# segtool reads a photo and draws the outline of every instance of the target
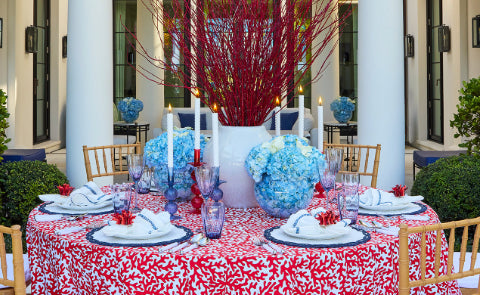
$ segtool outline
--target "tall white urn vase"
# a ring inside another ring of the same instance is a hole
[[[233,208],[247,208],[258,207],[254,191],[254,181],[249,175],[245,167],[245,160],[251,149],[255,146],[271,139],[271,135],[267,131],[264,126],[254,126],[250,127],[236,126],[219,126],[219,150],[220,180],[226,181],[226,183],[221,184],[220,188],[223,192],[223,201],[225,206]],[[206,148],[204,155],[204,161],[210,165],[213,165],[213,148],[211,139]]]

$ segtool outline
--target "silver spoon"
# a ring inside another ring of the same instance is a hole
[[[194,235],[190,240],[178,245],[178,246],[175,247],[170,249],[169,252],[172,253],[182,249],[192,244],[197,243],[204,237],[203,233],[199,233],[199,234]]]
[[[276,254],[276,251],[271,247],[267,244],[261,241],[258,237],[254,237],[253,239],[252,237],[252,241],[254,245],[263,247],[266,250],[271,254]]]
[[[199,240],[199,241],[194,243],[186,248],[181,250],[180,253],[180,254],[184,254],[190,251],[199,247],[200,246],[202,247],[207,245],[209,242],[210,241],[209,238],[205,237],[204,237]]]

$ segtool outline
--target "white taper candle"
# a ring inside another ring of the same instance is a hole
[[[195,127],[194,134],[194,149],[200,149],[200,100],[199,98],[195,98],[195,118],[194,129]]]
[[[169,105],[169,112],[167,115],[167,138],[168,156],[167,158],[168,168],[173,168],[173,117],[171,105]]]
[[[218,114],[217,109],[215,104],[214,106],[214,112],[212,112],[212,134],[213,154],[213,167],[219,167],[219,152],[218,131]]]
[[[301,85],[299,88],[299,94],[300,92],[299,99],[299,106],[298,123],[299,121],[298,128],[298,135],[299,137],[303,137],[304,133],[304,100],[303,89]]]
[[[317,110],[318,132],[317,146],[319,151],[322,152],[323,152],[323,107],[323,102],[322,97],[319,97],[319,104],[317,108]]]
[[[280,136],[280,123],[281,125],[280,118],[280,107],[278,106],[276,107],[275,108],[275,134],[276,136]]]

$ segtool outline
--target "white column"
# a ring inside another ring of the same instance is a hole
[[[69,1],[68,12],[68,37],[67,100],[67,129],[66,142],[67,160],[66,164],[67,176],[72,186],[78,187],[86,183],[86,175],[82,147],[83,145],[92,146],[109,145],[113,143],[113,87],[112,4],[110,0],[76,0]],[[112,177],[104,177],[95,181],[100,185],[114,182]]]
[[[389,189],[396,184],[404,184],[405,176],[405,164],[404,160],[405,142],[404,86],[403,24],[403,0],[361,0],[358,7],[359,20],[358,29],[358,91],[359,95],[358,102],[358,135],[359,143],[371,145],[382,144],[377,187],[385,189]],[[370,180],[362,181],[368,184]]]
[[[153,132],[154,128],[161,128],[162,114],[164,103],[164,87],[146,79],[141,74],[137,73],[136,78],[136,98],[141,100],[144,104],[144,108],[140,113],[139,121],[150,123],[150,130],[148,134],[150,140],[153,136]],[[137,36],[139,41],[151,56],[155,56],[160,59],[163,59],[163,48],[157,31],[154,26],[151,14],[142,2],[143,1],[137,1]],[[153,66],[139,54],[136,54],[136,63],[137,67],[141,66],[159,77],[163,78],[163,71]],[[144,2],[149,5],[149,1]],[[163,29],[160,33],[163,34]]]

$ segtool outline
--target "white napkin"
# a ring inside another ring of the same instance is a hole
[[[374,231],[388,235],[397,236],[398,238],[399,227],[394,226],[391,226],[387,227],[378,228]]]
[[[99,186],[92,181],[86,184],[80,188],[75,190],[70,194],[69,199],[70,203],[75,206],[90,206],[105,202],[106,201],[111,200],[111,195],[107,195],[98,187]]]
[[[286,223],[280,227],[285,233],[294,236],[298,236],[304,238],[319,238],[323,236],[328,237],[332,236],[333,237],[338,236],[339,233],[344,233],[346,226],[350,223],[349,220],[343,220],[334,224],[326,226],[321,226],[318,221],[314,216],[319,213],[326,212],[326,210],[322,208],[319,208],[312,210],[312,214],[305,210],[301,210],[294,214],[290,216]]]
[[[65,196],[63,196],[59,194],[43,194],[38,196],[43,202],[57,202],[60,200],[65,200],[69,197]]]
[[[144,236],[160,232],[169,231],[172,227],[170,220],[170,214],[164,211],[157,214],[147,209],[143,209],[140,213],[136,214],[136,216],[131,226],[125,226],[119,225],[114,221],[109,221],[107,226],[102,229],[105,234],[111,236],[127,235],[138,236]]]
[[[34,216],[35,220],[39,222],[56,221],[60,220],[65,216],[61,214],[54,214],[52,215],[36,215]]]
[[[424,200],[422,196],[409,196],[407,195],[403,197],[397,197],[392,193],[381,190],[370,188],[363,193],[359,195],[359,203],[360,207],[377,207],[375,206],[385,207],[392,206],[392,207],[403,204]]]
[[[57,230],[55,232],[56,235],[64,235],[81,231],[85,229],[85,227],[83,226],[75,226],[73,227],[67,227],[63,229]]]
[[[430,220],[430,217],[427,215],[402,215],[401,217],[406,220],[424,221],[426,221]]]

